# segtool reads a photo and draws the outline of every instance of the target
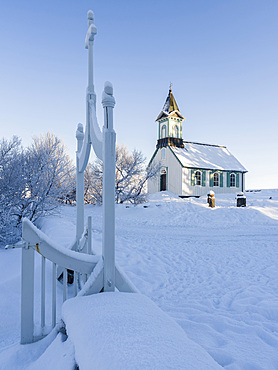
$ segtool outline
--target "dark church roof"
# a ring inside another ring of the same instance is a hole
[[[178,116],[183,119],[185,119],[184,118],[179,111],[179,109],[172,92],[172,90],[170,87],[169,92],[162,110],[158,116],[156,120],[156,121],[160,120],[160,119],[168,116],[173,112],[175,112],[177,116]]]
[[[174,97],[171,89],[169,89],[169,92],[164,105],[162,111],[169,113],[176,110],[179,111],[179,109]]]

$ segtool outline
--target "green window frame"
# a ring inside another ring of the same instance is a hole
[[[200,170],[196,170],[195,173],[195,185],[200,186],[202,185],[202,174]]]
[[[217,171],[210,171],[209,184],[210,187],[223,187],[223,172]]]
[[[229,189],[230,185],[230,174],[232,173],[228,172],[226,173],[227,179],[226,177],[227,182],[227,186]]]
[[[230,173],[229,178],[230,176],[230,187],[236,187],[236,174],[234,173]]]
[[[236,187],[239,188],[239,173],[236,173]]]
[[[202,172],[202,186],[206,186],[206,172],[204,169]]]
[[[220,176],[219,172],[214,172],[213,177],[213,187],[219,187],[220,185]]]
[[[206,170],[196,169],[191,169],[191,186],[206,186]]]

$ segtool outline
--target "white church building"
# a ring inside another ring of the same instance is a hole
[[[185,141],[182,139],[182,123],[185,119],[180,112],[172,92],[171,87],[167,98],[162,110],[155,121],[158,123],[158,137],[156,149],[150,161],[149,165],[154,161],[159,161],[161,166],[159,177],[149,180],[148,185],[148,192],[151,193],[168,190],[181,197],[199,196],[207,194],[211,189],[216,193],[231,193],[244,192],[245,188],[245,174],[247,171],[244,167],[229,151],[225,146],[215,145]]]

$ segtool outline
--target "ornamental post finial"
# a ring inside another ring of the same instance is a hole
[[[88,26],[88,27],[92,24],[94,23],[94,14],[92,10],[90,10],[87,12]]]

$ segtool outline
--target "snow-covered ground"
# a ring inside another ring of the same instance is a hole
[[[118,263],[138,289],[156,303],[162,310],[170,315],[184,330],[188,338],[200,346],[221,366],[227,369],[278,369],[278,190],[263,190],[259,192],[247,192],[247,208],[236,208],[234,194],[216,195],[216,209],[208,209],[205,196],[198,199],[180,199],[167,192],[163,192],[152,195],[147,204],[135,206],[116,205],[116,258]],[[54,336],[32,345],[19,346],[20,318],[20,250],[0,250],[0,369],[21,369],[34,362],[48,346]],[[41,220],[40,228],[60,244],[66,246],[74,239],[75,227],[75,207],[67,206],[61,208],[61,215]],[[99,253],[101,246],[102,207],[94,206],[87,206],[86,215],[91,215],[93,219],[94,250]],[[72,346],[56,337],[56,351],[68,355],[72,350]],[[72,367],[72,357],[68,357],[68,369]],[[46,368],[54,369],[53,365],[44,361]]]

